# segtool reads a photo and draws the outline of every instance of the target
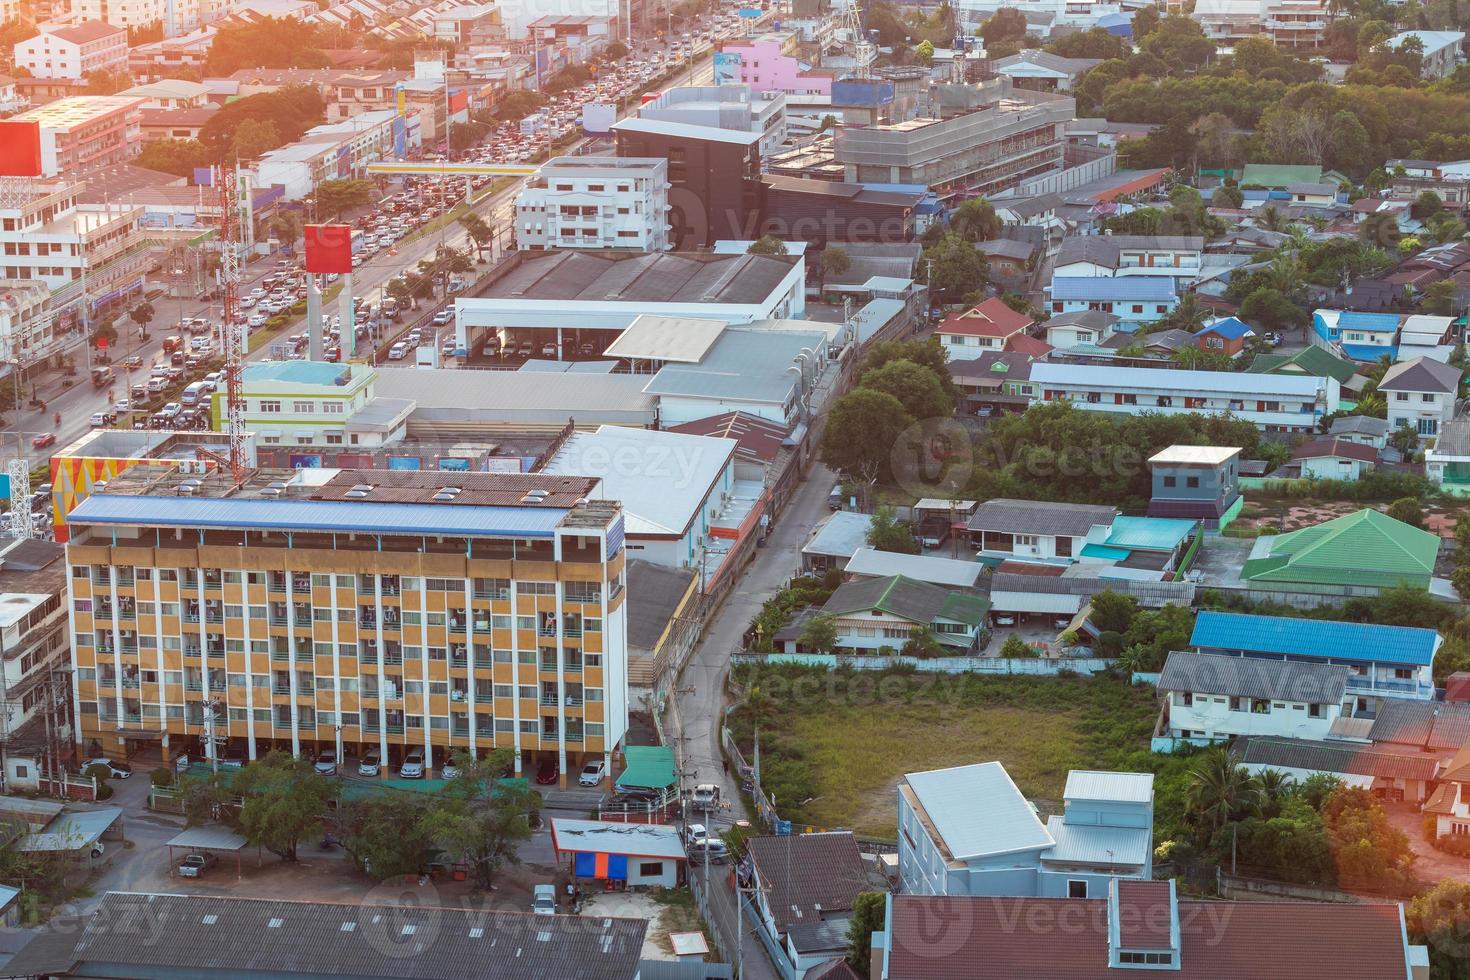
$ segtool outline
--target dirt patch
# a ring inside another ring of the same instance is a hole
[[[1402,804],[1384,804],[1385,812],[1392,824],[1405,833],[1416,859],[1414,869],[1419,878],[1428,886],[1447,878],[1459,880],[1470,880],[1470,859],[1460,857],[1435,849],[1425,835],[1423,829],[1423,816],[1418,808]]]

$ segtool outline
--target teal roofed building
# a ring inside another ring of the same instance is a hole
[[[1403,585],[1429,589],[1441,540],[1437,535],[1413,527],[1374,510],[1366,509],[1307,528],[1258,539],[1242,569],[1241,578],[1254,586],[1299,586],[1299,591],[1334,592],[1349,588],[1376,591]]]
[[[375,449],[401,440],[406,432],[407,421],[416,404],[411,400],[375,397],[376,371],[371,365],[299,360],[275,360],[247,364],[242,375],[246,427],[257,434],[257,449],[280,447],[294,451],[327,448],[333,451]],[[224,391],[215,391],[212,417],[216,431],[225,431]]]

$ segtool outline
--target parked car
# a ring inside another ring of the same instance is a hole
[[[456,779],[459,775],[459,768],[451,762],[446,761],[438,769],[438,778],[446,780]]]
[[[708,838],[707,828],[703,824],[697,823],[691,823],[685,826],[685,840],[687,846],[695,846],[702,845]]]
[[[218,858],[212,853],[191,853],[184,857],[177,867],[177,872],[180,877],[191,878],[201,877],[218,862]]]
[[[1016,618],[1014,614],[1010,613],[997,613],[993,615],[994,625],[1007,627],[1016,625]]]
[[[698,784],[692,793],[691,802],[696,809],[708,811],[718,807],[720,799],[720,787],[715,784]]]
[[[407,754],[399,770],[399,777],[406,779],[420,779],[424,777],[424,756],[422,750],[414,749]]]
[[[538,884],[533,886],[533,896],[532,911],[539,915],[555,915],[557,910],[556,905],[556,893],[554,884]]]
[[[728,860],[729,851],[728,846],[722,838],[708,837],[698,843],[694,843],[689,846],[690,859],[703,860],[707,853],[710,864],[721,864]]]
[[[388,359],[393,360],[402,360],[406,358],[409,350],[408,345],[402,342],[398,342],[391,347],[388,353]]]
[[[606,772],[606,765],[604,761],[598,760],[585,765],[579,776],[578,785],[588,787],[595,787],[600,784]]]
[[[132,369],[141,368],[143,365],[143,358],[138,354],[128,356],[122,363],[124,367]]]
[[[536,775],[536,783],[542,785],[552,785],[557,783],[558,779],[558,770],[555,762],[548,761],[541,764]]]
[[[108,770],[109,778],[120,779],[129,778],[132,774],[132,768],[126,763],[113,761],[107,758],[100,757],[88,760],[82,765],[81,770],[84,775],[91,768],[95,766],[105,766]]]
[[[322,750],[318,755],[314,765],[315,772],[328,776],[337,774],[337,761],[335,749]]]
[[[381,757],[379,749],[369,749],[364,755],[358,766],[358,774],[362,776],[374,777],[379,775],[381,763]]]
[[[431,323],[436,326],[441,326],[450,323],[454,317],[453,311],[448,309],[443,309],[436,312],[431,319]]]

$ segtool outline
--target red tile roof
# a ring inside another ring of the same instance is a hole
[[[1024,354],[1036,359],[1043,358],[1054,349],[1051,345],[1042,340],[1023,333],[1018,333],[1006,338],[1005,350]]]
[[[937,333],[1004,338],[1023,331],[1033,324],[1031,318],[1012,309],[997,297],[991,297],[970,310],[950,315],[937,328]]]
[[[749,413],[736,411],[685,423],[668,428],[673,432],[733,439],[737,441],[736,457],[772,463],[780,452],[789,431],[786,427]]]
[[[122,28],[115,27],[103,21],[92,20],[81,22],[72,26],[59,28],[47,31],[51,35],[76,44],[85,44],[127,32]]]
[[[1121,946],[1132,949],[1169,949],[1171,945],[1172,887],[1169,881],[1119,880],[1117,884],[1119,916],[1119,942]]]
[[[889,980],[961,980],[1044,977],[1048,980],[1116,980],[1144,975],[1140,972],[1108,968],[1107,901],[1077,899],[894,897],[890,929]],[[1182,901],[1178,903],[1181,944],[1180,968],[1157,975],[1175,980],[1236,980],[1268,977],[1275,980],[1378,980],[1409,975],[1399,907],[1391,904],[1331,905],[1300,902],[1212,902]]]
[[[1311,441],[1298,447],[1293,454],[1292,459],[1301,459],[1327,457],[1339,457],[1371,463],[1377,460],[1377,450],[1373,447],[1338,438],[1325,438]]]

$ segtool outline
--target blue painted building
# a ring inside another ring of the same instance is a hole
[[[1434,657],[1443,641],[1438,632],[1430,629],[1299,618],[1216,612],[1200,611],[1189,644],[1200,652],[1347,666],[1349,673],[1343,709],[1344,715],[1371,716],[1385,698],[1426,700],[1435,697],[1432,673]]]
[[[1051,309],[1054,314],[1098,310],[1114,314],[1120,318],[1117,329],[1126,332],[1134,332],[1141,326],[1167,316],[1179,301],[1172,278],[1160,276],[1058,276],[1052,279],[1050,290]]]
[[[1355,361],[1373,363],[1386,354],[1391,359],[1396,358],[1400,325],[1400,315],[1389,313],[1372,313],[1318,309],[1313,313],[1313,328],[1318,337],[1341,350],[1347,357]]]

